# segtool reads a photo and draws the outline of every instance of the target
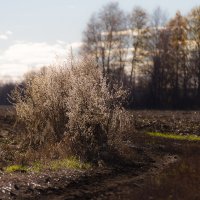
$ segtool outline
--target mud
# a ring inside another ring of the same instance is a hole
[[[54,200],[61,199],[114,199],[139,199],[143,200],[150,199],[187,199],[191,200],[200,199],[200,142],[179,141],[160,138],[153,138],[143,133],[147,131],[152,131],[169,132],[179,134],[195,134],[199,135],[200,131],[200,113],[196,111],[179,111],[175,112],[169,111],[135,111],[135,123],[136,129],[133,134],[124,136],[124,145],[128,147],[128,152],[133,160],[131,165],[123,163],[113,166],[103,166],[94,168],[87,171],[73,170],[68,169],[56,171],[47,171],[39,173],[22,173],[18,172],[11,174],[7,174],[0,170],[0,199],[50,199]],[[0,143],[6,143],[13,148],[17,148],[13,141],[13,135],[15,130],[11,124],[13,125],[12,116],[8,116],[6,120],[0,116]],[[0,160],[2,167],[10,162],[6,155],[2,154]]]

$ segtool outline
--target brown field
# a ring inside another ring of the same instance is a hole
[[[0,107],[0,114],[0,199],[114,199],[140,199],[144,200],[149,199],[182,199],[194,200],[200,199],[200,142],[196,141],[183,141],[149,136],[144,133],[149,131],[156,132],[169,133],[183,135],[194,134],[200,136],[200,111],[134,111],[135,119],[135,129],[131,135],[125,135],[124,138],[128,158],[133,160],[133,164],[129,165],[127,163],[115,166],[104,166],[93,168],[88,171],[74,170],[47,171],[39,173],[30,172],[26,173],[17,172],[12,174],[4,173],[3,167],[13,164],[16,155],[18,143],[16,140],[20,127],[14,126],[15,122],[15,111],[10,107]]]

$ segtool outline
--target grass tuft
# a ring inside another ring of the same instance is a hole
[[[38,173],[48,169],[49,170],[54,170],[54,171],[62,169],[71,169],[86,170],[92,167],[91,164],[87,163],[84,163],[74,157],[70,157],[61,160],[57,160],[51,161],[47,163],[37,162],[33,163],[30,167],[26,166],[18,165],[7,166],[9,167],[4,168],[4,171],[8,173],[17,172],[34,172]]]
[[[33,165],[29,168],[29,172],[30,171],[38,173],[44,170],[45,169],[45,165],[39,162],[37,162],[33,163]]]
[[[12,165],[7,167],[3,170],[8,173],[19,172],[27,172],[28,170],[29,169],[25,166],[19,165]]]
[[[145,134],[147,134],[154,137],[160,137],[170,139],[181,140],[196,141],[200,141],[200,136],[194,135],[180,135],[168,133],[152,132],[148,132]]]
[[[55,170],[67,168],[72,169],[87,169],[91,168],[91,165],[88,163],[84,163],[74,157],[69,157],[71,158],[67,158],[65,159],[52,161],[50,164],[50,169]]]

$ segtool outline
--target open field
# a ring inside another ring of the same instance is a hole
[[[127,162],[114,164],[110,166],[102,165],[85,170],[72,168],[72,169],[47,170],[39,172],[24,172],[6,173],[4,169],[13,163],[13,152],[18,152],[18,142],[15,138],[21,127],[14,127],[14,112],[11,108],[0,107],[0,151],[1,155],[0,160],[0,199],[114,199],[140,199],[144,200],[149,199],[191,199],[200,199],[200,141],[180,140],[179,137],[172,138],[162,137],[165,133],[172,135],[184,136],[195,135],[200,136],[200,111],[132,111],[135,116],[135,130],[133,127],[133,133],[128,135],[124,135],[124,143],[126,147],[127,155],[133,162]],[[147,132],[161,133],[159,137],[148,135]]]

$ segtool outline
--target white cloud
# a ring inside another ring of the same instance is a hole
[[[6,32],[2,33],[0,33],[0,40],[8,40],[9,36],[13,34],[11,31],[7,30]]]
[[[7,40],[8,38],[8,36],[4,34],[0,34],[0,39],[3,40]]]
[[[8,30],[6,32],[7,35],[12,35],[14,33],[12,31]]]
[[[78,42],[72,43],[73,44],[68,44],[62,41],[58,40],[57,41],[57,42],[53,44],[49,44],[44,42],[38,43],[20,41],[16,42],[7,49],[1,53],[0,58],[0,79],[1,79],[8,76],[12,78],[13,80],[17,80],[23,76],[23,74],[30,70],[36,69],[45,66],[49,65],[55,62],[56,58],[59,57],[59,60],[63,60],[66,58],[69,51],[71,47],[75,51],[80,47],[82,43]]]
[[[82,42],[75,42],[68,45],[72,47],[72,49],[76,50],[76,49],[81,47],[83,44]]]

